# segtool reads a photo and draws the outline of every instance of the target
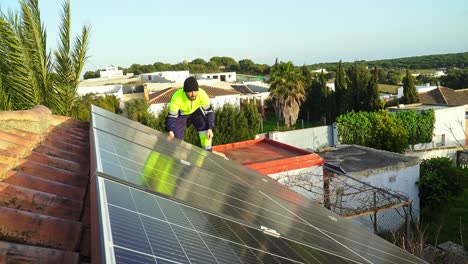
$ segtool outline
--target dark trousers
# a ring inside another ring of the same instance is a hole
[[[199,133],[200,138],[201,146],[207,150],[211,150],[211,139],[206,139],[206,132],[208,129],[208,123],[206,118],[201,109],[199,108],[193,113],[189,115],[179,115],[176,120],[176,125],[174,133],[175,137],[179,139],[184,140],[185,134],[185,128],[187,125],[187,121],[193,124],[195,128]]]

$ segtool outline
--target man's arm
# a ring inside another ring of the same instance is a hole
[[[202,102],[201,103],[203,112],[205,115],[207,119],[208,124],[208,128],[209,130],[213,130],[214,126],[214,115],[210,99],[209,98],[205,91],[203,91],[202,95],[201,93],[202,98]]]
[[[174,137],[174,131],[176,127],[176,121],[179,115],[179,107],[176,101],[173,96],[173,98],[171,100],[169,107],[169,111],[168,115],[166,119],[166,128],[169,133],[170,138],[171,137]]]

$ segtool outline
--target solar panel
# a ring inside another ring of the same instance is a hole
[[[107,256],[125,264],[132,254],[140,254],[133,259],[143,261],[147,259],[160,263],[173,261],[181,263],[209,263],[210,259],[216,263],[240,263],[291,263],[425,263],[419,259],[376,236],[356,227],[349,221],[280,185],[276,182],[250,169],[176,139],[168,141],[164,134],[93,106],[92,121],[96,155],[97,171],[101,177],[103,189],[101,196],[106,201],[101,208],[107,208],[107,220],[110,224],[110,243],[115,249]],[[159,245],[156,240],[164,237],[167,241]],[[186,257],[181,259],[172,259],[173,255]]]
[[[116,261],[147,260],[153,263],[163,261],[179,263],[325,263],[349,263],[349,260],[283,238],[268,235],[259,230],[225,218],[147,192],[106,179],[100,178],[100,185],[104,190],[107,203],[106,209],[109,216],[111,234],[114,253]]]

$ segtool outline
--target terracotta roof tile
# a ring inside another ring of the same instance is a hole
[[[44,179],[30,175],[25,173],[14,171],[8,171],[4,177],[3,182],[8,183],[14,185],[36,190],[75,200],[80,201],[84,199],[85,189],[76,187],[70,185]]]
[[[172,88],[167,88],[156,92],[149,95],[149,103],[152,104],[162,104],[169,103],[173,94],[180,88],[170,87]],[[233,95],[237,95],[241,93],[233,89],[226,89],[209,86],[201,86],[201,88],[205,90],[210,98],[213,98],[217,96]]]
[[[0,263],[69,263],[90,262],[90,231],[89,213],[83,211],[90,209],[86,199],[89,177],[89,124],[66,117],[53,115],[50,110],[42,106],[38,106],[30,110],[0,112]]]
[[[0,222],[2,226],[0,230],[0,234],[3,240],[8,240],[13,242],[65,250],[70,251],[75,251],[78,247],[80,241],[82,225],[80,222],[66,220],[61,218],[38,214],[10,208],[0,207]]]
[[[462,89],[456,90],[444,87],[440,87],[424,93],[419,93],[420,102],[426,104],[441,104],[455,106],[468,104],[468,89]]]
[[[78,263],[79,259],[79,254],[67,251],[45,248],[36,247],[13,243],[0,242],[0,263]]]

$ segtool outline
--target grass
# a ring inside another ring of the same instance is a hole
[[[419,69],[415,70],[410,70],[411,73],[415,73],[428,74],[433,74],[435,71],[435,69]]]
[[[286,131],[305,128],[309,128],[319,126],[321,126],[321,124],[317,122],[309,122],[305,120],[304,119],[303,126],[302,128],[302,120],[298,119],[295,126],[290,128],[280,124],[278,126],[278,121],[276,117],[274,115],[263,122],[263,133],[267,133],[273,131],[278,131],[278,127],[280,132],[281,131]]]
[[[378,85],[379,91],[380,92],[384,93],[397,94],[398,87],[402,87],[399,85],[381,84]]]
[[[460,245],[464,244],[464,249],[468,250],[468,188],[465,188],[463,195],[456,198],[452,201],[452,205],[447,212],[437,215],[433,214],[429,215],[425,211],[422,215],[424,219],[429,219],[430,222],[422,224],[423,228],[427,226],[426,236],[429,243],[433,245],[437,242],[439,244],[447,241],[451,241]],[[463,242],[461,241],[460,228],[462,232]],[[437,239],[438,228],[441,228]]]

